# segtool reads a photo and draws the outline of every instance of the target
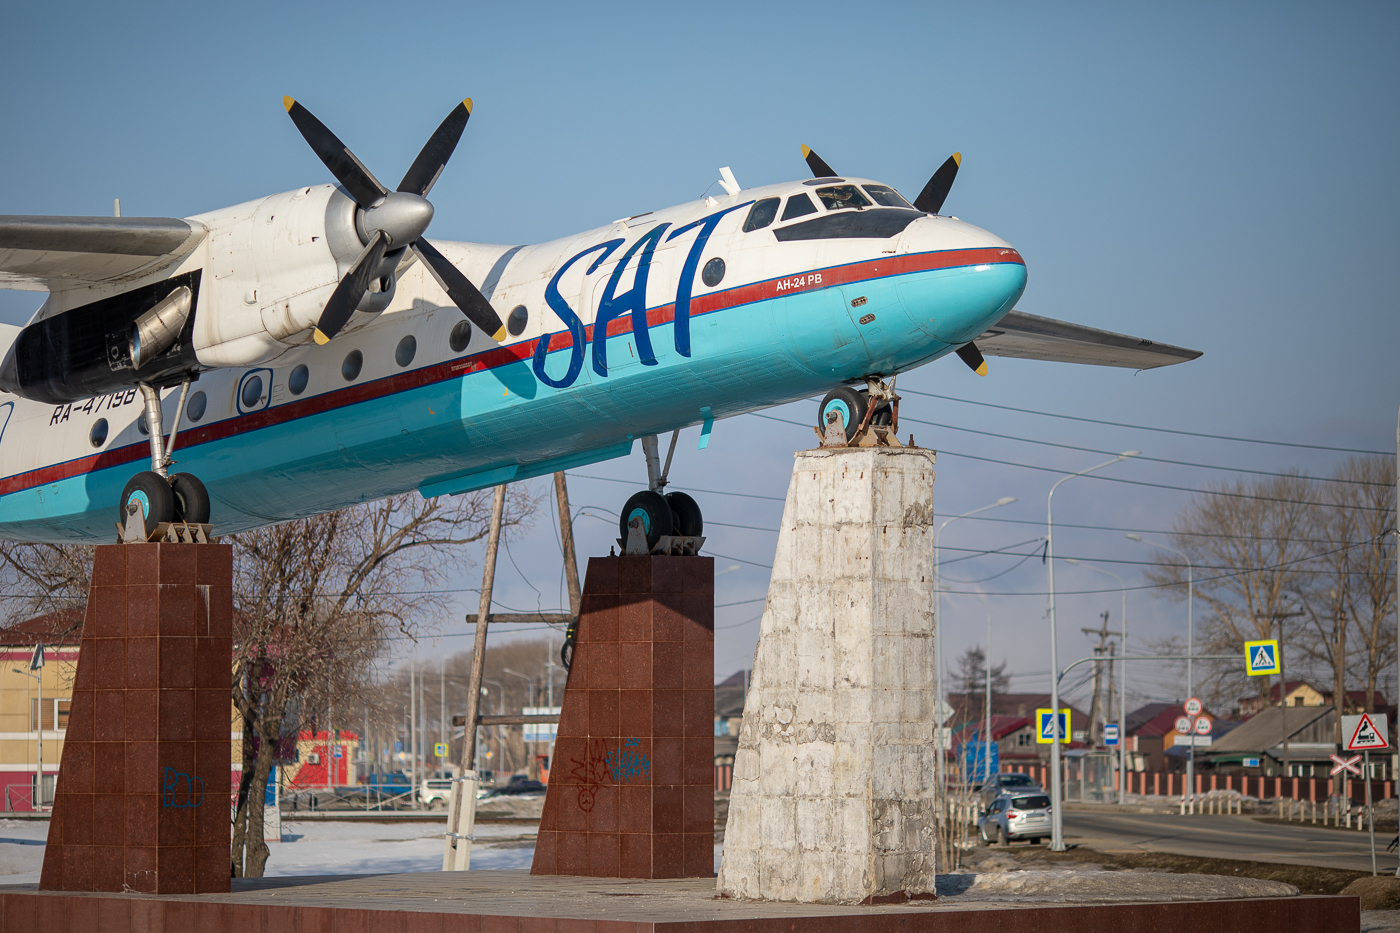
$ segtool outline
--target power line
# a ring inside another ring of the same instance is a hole
[[[1266,445],[1350,453],[1369,454],[1393,457],[1396,452],[1330,446],[1247,438],[1133,424],[1054,413],[970,400],[940,394],[901,388],[901,394],[911,394],[966,404],[1074,421],[1202,438]]]

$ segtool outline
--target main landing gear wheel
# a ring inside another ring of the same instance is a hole
[[[700,537],[703,533],[703,519],[698,503],[685,492],[673,492],[665,495],[665,499],[673,514],[673,534],[685,537]]]
[[[169,483],[176,502],[176,513],[178,521],[191,524],[208,524],[210,515],[210,500],[206,489],[202,482],[192,474],[178,473],[170,478]]]
[[[621,512],[619,525],[621,541],[628,541],[628,525],[635,518],[640,516],[648,550],[655,548],[661,537],[672,535],[675,518],[670,503],[660,493],[649,490],[637,492],[628,499]]]
[[[146,535],[152,534],[158,524],[171,522],[176,519],[176,499],[168,479],[152,471],[144,471],[132,477],[125,486],[120,502],[118,520],[125,527],[129,504],[136,503],[142,516]]]

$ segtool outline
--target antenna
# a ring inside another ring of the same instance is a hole
[[[721,177],[719,183],[729,196],[734,196],[740,193],[741,188],[728,165],[719,169]]]

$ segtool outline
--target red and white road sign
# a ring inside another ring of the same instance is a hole
[[[1184,735],[1191,734],[1193,726],[1191,718],[1186,716],[1181,716],[1176,719],[1175,724],[1175,729],[1177,733]]]
[[[1361,769],[1359,765],[1362,759],[1360,755],[1354,756],[1349,759],[1345,759],[1336,754],[1331,754],[1331,758],[1335,765],[1331,770],[1331,775],[1335,776],[1344,771],[1349,771],[1357,776],[1361,776]]]
[[[1195,697],[1191,697],[1184,704],[1185,711],[1188,715],[1193,717],[1199,715],[1203,710],[1203,705],[1201,700]]]
[[[1193,730],[1196,735],[1210,735],[1212,728],[1212,721],[1207,717],[1203,716],[1195,719]]]
[[[1345,746],[1346,751],[1364,751],[1388,748],[1388,723],[1385,714],[1365,713],[1358,716],[1343,716],[1343,734],[1347,739]]]

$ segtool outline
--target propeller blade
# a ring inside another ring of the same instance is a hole
[[[468,98],[459,103],[442,122],[424,146],[403,178],[397,190],[422,196],[427,195],[440,175],[458,143],[470,117],[472,109],[472,100]]]
[[[445,257],[424,238],[420,237],[411,246],[452,301],[472,323],[499,343],[507,336],[504,325],[492,306],[476,287]]]
[[[838,174],[817,154],[806,145],[801,145],[801,151],[803,156],[814,176],[819,178],[826,177],[834,177]]]
[[[325,345],[342,329],[363,297],[384,257],[388,240],[382,231],[377,229],[350,269],[340,282],[325,306],[312,336],[318,345]]]
[[[930,179],[914,202],[915,208],[928,214],[937,214],[943,205],[957,174],[961,160],[961,152],[954,152],[939,168]]]
[[[982,354],[974,343],[970,342],[956,350],[956,354],[979,376],[986,376],[988,372],[988,367]]]
[[[288,95],[283,97],[284,106],[296,126],[316,154],[361,207],[368,207],[383,197],[387,190],[358,159],[345,144],[308,110]]]

